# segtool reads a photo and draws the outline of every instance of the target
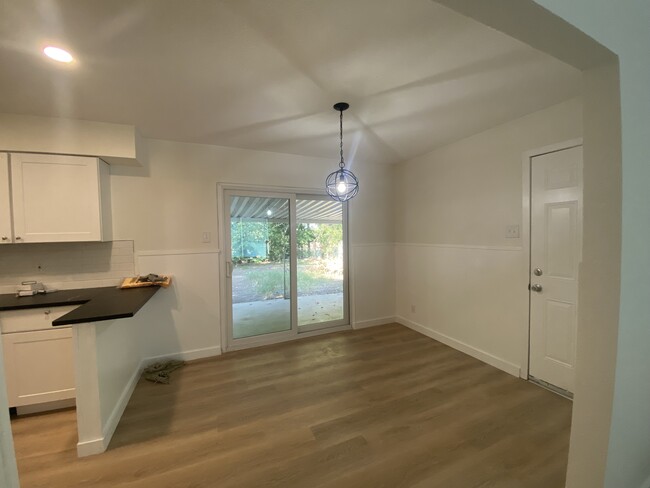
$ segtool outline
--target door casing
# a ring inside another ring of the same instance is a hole
[[[583,138],[578,138],[546,146],[525,152],[522,157],[522,227],[521,232],[523,255],[523,260],[521,282],[523,287],[528,287],[531,270],[531,243],[530,239],[531,231],[531,164],[534,157],[564,150],[583,145]],[[530,344],[530,292],[526,292],[526,300],[525,313],[522,317],[522,329],[521,360],[520,377],[529,380]]]

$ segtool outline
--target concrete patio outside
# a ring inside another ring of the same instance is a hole
[[[275,332],[290,330],[290,300],[279,298],[275,299],[261,300],[233,304],[233,337],[237,339]],[[326,294],[298,296],[298,323],[299,327],[313,324],[343,319],[343,294],[339,292]]]

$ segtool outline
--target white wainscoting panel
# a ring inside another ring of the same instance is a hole
[[[171,356],[188,360],[217,355],[221,353],[220,308],[219,297],[219,253],[214,251],[183,253],[159,251],[138,254],[137,263],[139,275],[151,273],[172,275],[172,285],[168,288],[159,290],[150,301],[147,307],[139,312],[147,325],[141,329],[141,339],[143,358],[166,358]]]
[[[514,375],[518,375],[521,366],[524,323],[527,309],[527,284],[522,276],[526,277],[523,250],[518,247],[465,246],[397,243],[395,251],[396,304],[397,321]]]
[[[373,326],[394,322],[395,310],[395,268],[394,243],[374,243],[370,244],[351,244],[350,289],[351,317],[353,328],[359,328]]]

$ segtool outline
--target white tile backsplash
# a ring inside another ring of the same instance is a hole
[[[135,275],[134,252],[133,241],[114,241],[112,242],[84,243],[11,244],[0,246],[0,293],[13,293],[22,281],[33,280],[43,282],[48,288],[59,289],[82,288],[100,286],[110,286],[119,284],[122,278]]]

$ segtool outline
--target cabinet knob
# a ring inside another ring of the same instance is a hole
[[[45,315],[49,315],[51,312],[51,310],[45,310],[44,313]]]
[[[2,241],[7,241],[8,239],[8,237],[7,236],[3,236],[1,237]]]
[[[22,240],[22,237],[18,236],[16,236],[16,240]]]

